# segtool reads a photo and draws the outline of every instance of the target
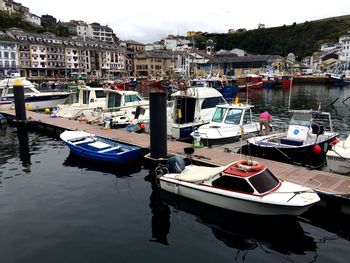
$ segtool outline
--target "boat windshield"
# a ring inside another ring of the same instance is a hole
[[[224,116],[227,110],[228,109],[219,107],[217,108],[216,109],[216,110],[212,118],[213,123],[214,122],[218,122],[218,123],[222,122]]]
[[[249,181],[256,190],[258,192],[261,194],[269,191],[273,189],[279,184],[279,180],[275,177],[269,169],[265,169],[265,170],[258,174],[249,178]]]
[[[234,124],[238,125],[239,124],[241,119],[242,111],[241,109],[229,109],[229,110],[226,116],[225,123],[230,124]]]

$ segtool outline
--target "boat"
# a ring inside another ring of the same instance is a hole
[[[239,78],[237,81],[239,90],[254,89],[260,89],[264,86],[263,85],[262,77],[258,75],[252,74],[248,74],[243,78]]]
[[[259,215],[286,215],[297,216],[303,213],[320,200],[319,196],[310,188],[289,182],[279,180],[266,166],[261,163],[249,160],[239,160],[227,166],[211,167],[198,166],[192,164],[185,166],[183,159],[177,156],[169,158],[168,166],[158,166],[156,169],[156,174],[160,184],[160,188],[165,191],[214,206],[238,212]]]
[[[322,167],[325,163],[325,157],[330,144],[335,140],[339,133],[333,132],[331,116],[329,112],[325,112],[312,110],[291,110],[289,111],[292,115],[287,131],[270,135],[253,137],[248,139],[247,149],[246,150],[253,155],[274,160],[295,164],[306,165],[315,168]],[[329,130],[325,130],[324,125],[328,126]]]
[[[238,85],[234,82],[237,80],[233,79],[228,79],[227,77],[213,76],[211,74],[204,78],[196,78],[189,81],[191,87],[210,87],[216,89],[222,94],[224,98],[228,99],[231,98],[235,98],[238,92]]]
[[[84,159],[112,164],[121,165],[133,161],[137,159],[141,156],[141,150],[139,147],[131,146],[124,144],[120,143],[91,134],[84,131],[65,131],[59,135],[60,137],[70,149],[72,153]]]
[[[201,125],[209,123],[216,109],[217,105],[227,104],[227,103],[222,94],[216,89],[208,87],[200,87],[190,86],[172,94],[171,96],[172,100],[172,106],[168,108],[167,119],[168,135],[176,139],[182,139],[191,138],[190,134]]]
[[[217,144],[221,144],[230,143],[237,141],[241,138],[246,139],[251,136],[258,133],[260,129],[259,122],[253,121],[252,111],[253,105],[246,103],[240,103],[235,103],[221,105],[217,105],[216,110],[209,124],[202,125],[198,129],[203,143],[209,146]]]
[[[340,174],[349,175],[350,173],[350,135],[344,140],[335,140],[330,149],[327,153],[326,155],[327,159],[327,166],[331,172],[337,173]]]
[[[14,97],[13,84],[15,80],[20,80],[22,84],[24,89],[25,103],[27,109],[32,110],[39,110],[49,108],[55,108],[59,104],[65,103],[68,98],[72,93],[63,91],[54,91],[50,92],[37,90],[32,82],[29,81],[24,78],[8,78],[0,81],[0,91],[1,95],[0,104],[0,110],[6,110],[10,109],[14,107]]]
[[[82,115],[84,110],[91,109],[99,108],[103,108],[106,104],[106,95],[104,91],[104,88],[100,87],[92,87],[86,85],[82,86],[79,86],[77,96],[78,94],[77,102],[70,104],[63,104],[57,105],[57,111],[56,116],[59,117],[72,118],[76,118]]]

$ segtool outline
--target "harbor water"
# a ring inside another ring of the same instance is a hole
[[[140,161],[124,167],[110,167],[81,160],[71,155],[68,148],[58,139],[44,134],[8,126],[0,128],[0,261],[9,263],[16,262],[34,263],[43,262],[149,262],[348,262],[350,255],[349,245],[350,233],[348,219],[316,208],[299,217],[270,217],[247,215],[229,212],[204,205],[161,192],[153,182],[153,172]],[[323,110],[332,112],[335,129],[345,136],[349,130],[349,100],[342,103],[350,94],[350,90],[312,86],[299,86],[292,90],[291,108],[317,108],[320,101]],[[280,126],[288,118],[286,112],[288,105],[289,90],[271,90],[251,91],[248,96],[256,106],[255,111],[257,115],[263,108],[271,112],[274,121]],[[333,106],[329,105],[338,97],[342,97]],[[243,92],[239,97],[247,95]]]

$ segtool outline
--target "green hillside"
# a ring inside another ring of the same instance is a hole
[[[69,36],[69,32],[67,27],[62,25],[57,24],[55,25],[44,24],[43,27],[37,27],[23,20],[23,14],[18,12],[12,13],[0,10],[0,30],[5,32],[8,28],[15,27],[22,29],[23,31],[35,33],[50,32],[51,32],[59,36],[61,36],[65,37]]]
[[[195,37],[197,47],[204,50],[204,44],[206,40],[211,39],[216,43],[216,50],[224,49],[229,50],[235,48],[243,49],[252,54],[274,54],[286,56],[290,53],[294,53],[299,59],[310,55],[315,51],[319,50],[320,44],[329,41],[338,41],[339,36],[347,33],[350,29],[350,15],[345,16],[336,17],[313,21],[309,21],[299,24],[294,23],[293,25],[262,29],[257,29],[239,33],[227,34],[216,34],[206,33],[202,36]]]

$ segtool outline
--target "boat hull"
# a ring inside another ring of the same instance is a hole
[[[250,214],[261,215],[289,215],[296,216],[300,215],[309,209],[312,205],[312,204],[305,206],[294,206],[271,204],[253,201],[244,199],[236,198],[224,193],[225,191],[216,190],[218,192],[213,192],[211,187],[201,187],[200,185],[194,186],[189,183],[184,182],[175,180],[170,180],[166,178],[160,178],[160,187],[165,191],[191,199],[214,206],[238,212]],[[207,192],[204,188],[211,190]]]
[[[276,147],[269,146],[259,145],[252,143],[248,143],[244,150],[252,155],[268,159],[289,163],[294,164],[310,166],[316,168],[325,165],[326,161],[326,155],[330,142],[337,136],[335,135],[328,138],[328,139],[317,144],[308,145],[296,147],[292,147],[274,146]],[[321,153],[315,153],[314,150],[315,145],[321,146]]]

